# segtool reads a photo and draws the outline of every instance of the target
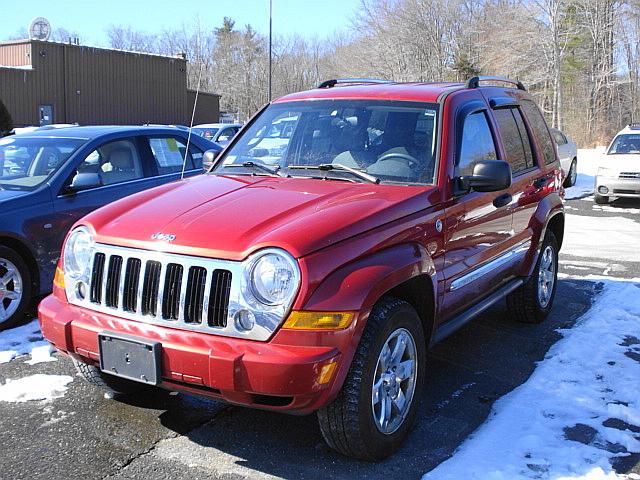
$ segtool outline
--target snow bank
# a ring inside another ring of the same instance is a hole
[[[48,361],[55,361],[56,359],[50,355],[54,350],[49,343],[43,339],[37,319],[27,324],[13,329],[0,332],[0,364],[9,362],[17,356],[30,354],[33,358],[26,363],[33,364]]]
[[[504,480],[518,478],[585,479],[626,478],[616,475],[610,464],[611,459],[640,451],[637,429],[640,424],[640,325],[640,284],[624,281],[603,280],[604,290],[594,305],[572,329],[561,331],[566,337],[553,346],[527,382],[496,402],[489,418],[456,452],[452,457],[424,476],[423,480],[471,479]]]
[[[11,402],[23,402],[39,400],[50,400],[63,397],[67,389],[67,385],[73,381],[72,376],[62,375],[54,375],[36,374],[16,380],[7,379],[5,385],[0,385],[0,401]]]
[[[565,189],[566,200],[584,197],[594,193],[594,189],[595,179],[602,154],[604,155],[606,147],[598,147],[594,149],[578,149],[578,174],[575,186]]]

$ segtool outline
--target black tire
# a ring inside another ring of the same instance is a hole
[[[329,446],[336,451],[347,456],[369,461],[381,460],[397,451],[414,425],[425,381],[426,357],[426,344],[421,321],[413,307],[403,300],[388,297],[380,300],[371,313],[341,391],[333,402],[318,411],[317,415],[322,435]],[[415,367],[416,378],[412,401],[402,422],[393,433],[386,434],[379,431],[373,416],[372,389],[380,352],[390,336],[401,329],[408,331],[414,339],[416,356]]]
[[[95,366],[80,361],[73,358],[72,360],[76,369],[86,381],[95,386],[100,388],[108,393],[112,393],[124,395],[128,395],[140,392],[150,387],[143,384],[103,373],[100,369]]]
[[[14,277],[14,279],[6,285],[0,283],[0,301],[2,304],[2,313],[10,308],[12,312],[5,320],[0,312],[0,331],[12,328],[22,323],[26,320],[25,311],[31,306],[33,289],[31,273],[26,263],[19,254],[12,249],[4,246],[0,246],[0,278],[7,274],[7,270],[4,262],[8,261],[16,267],[18,277]],[[4,292],[9,292],[14,291],[15,285],[14,281],[18,278],[21,285],[21,291],[19,300],[14,300],[4,297]],[[17,307],[15,308],[10,305],[12,301],[17,301]]]
[[[608,204],[609,202],[609,196],[603,196],[601,195],[596,193],[594,196],[595,203],[601,205]]]
[[[575,181],[575,174],[577,167],[577,159],[574,158],[571,164],[569,172],[568,172],[564,182],[563,185],[564,188],[568,188],[574,186],[576,182]]]
[[[548,315],[552,308],[557,288],[558,256],[558,243],[554,233],[548,229],[533,273],[529,278],[522,286],[507,296],[507,306],[510,314],[519,322],[533,324],[541,323]],[[553,253],[553,285],[551,289],[549,298],[546,304],[541,303],[539,292],[539,283],[541,272],[541,266],[545,252],[549,247]]]

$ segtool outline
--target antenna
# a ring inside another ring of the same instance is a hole
[[[190,142],[196,109],[200,87],[202,72],[204,66],[204,62],[200,61],[200,69],[198,77],[198,80],[192,113],[192,114],[187,141],[183,162],[181,174],[181,181],[184,177],[185,170],[187,155],[188,155]]]

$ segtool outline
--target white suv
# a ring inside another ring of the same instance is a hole
[[[640,124],[633,124],[626,127],[617,134],[609,146],[599,165],[595,183],[595,201],[599,204],[607,204],[611,197],[631,197],[640,198]]]

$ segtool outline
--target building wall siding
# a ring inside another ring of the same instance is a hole
[[[159,123],[164,124],[190,124],[192,107],[186,85],[186,61],[182,59],[49,42],[32,41],[26,44],[33,53],[31,57],[32,70],[23,70],[0,67],[0,96],[13,116],[14,125],[39,125],[38,105],[53,105],[55,123],[78,123],[82,125]],[[219,115],[218,96],[208,95],[216,100],[207,102],[206,109],[198,116],[208,122],[217,121]],[[1,58],[16,58],[15,45],[0,45],[0,64],[5,63]],[[7,49],[14,53],[3,53]]]

